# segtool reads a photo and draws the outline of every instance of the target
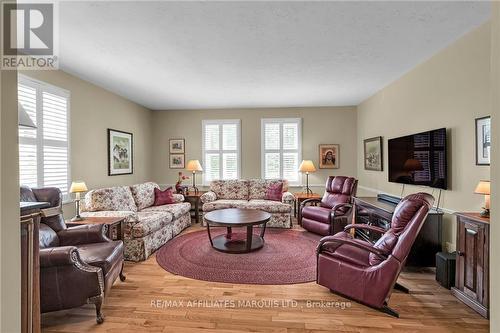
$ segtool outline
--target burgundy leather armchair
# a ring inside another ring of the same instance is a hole
[[[321,199],[308,199],[303,201],[299,210],[299,222],[306,230],[323,236],[332,235],[342,230],[351,221],[353,212],[353,198],[356,194],[357,186],[357,181],[355,178],[342,176],[331,176],[327,179],[325,193]]]
[[[39,234],[40,251],[39,255],[40,263],[40,300],[42,313],[78,307],[88,303],[95,304],[96,310],[96,320],[100,325],[104,320],[101,309],[105,296],[118,276],[124,282],[123,267],[124,260],[123,255],[124,249],[122,241],[113,241],[106,237],[106,225],[84,225],[68,228],[67,227],[62,216],[62,198],[61,191],[56,188],[31,189],[25,186],[21,188],[21,201],[37,201],[50,203],[50,208],[43,209],[40,223]]]
[[[381,228],[364,224],[352,224],[345,227],[344,231],[321,239],[317,249],[317,283],[326,287],[332,291],[396,317],[400,317],[397,312],[388,307],[388,302],[399,275],[403,267],[414,242],[434,201],[433,197],[426,193],[410,194],[402,200],[395,209],[392,219],[390,229],[386,231]],[[351,229],[364,229],[379,233],[383,235],[375,244],[354,238],[351,234]]]

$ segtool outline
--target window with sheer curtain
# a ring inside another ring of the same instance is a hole
[[[19,150],[20,184],[32,187],[58,187],[62,192],[65,200],[69,199],[69,134],[69,92],[57,87],[21,75],[18,82],[18,101],[26,111],[37,128],[19,128]]]
[[[241,161],[240,142],[240,119],[237,120],[204,120],[202,123],[202,135],[203,139],[202,146],[203,151],[204,183],[207,184],[211,181],[220,179],[225,180],[240,178]]]
[[[300,178],[298,170],[301,159],[301,118],[266,118],[261,120],[261,136],[262,154],[261,158],[262,164],[262,177],[265,179],[287,179],[291,185],[299,185]]]

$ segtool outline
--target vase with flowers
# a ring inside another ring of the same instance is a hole
[[[178,172],[178,179],[175,186],[176,190],[177,193],[181,194],[185,194],[185,191],[186,193],[188,187],[187,186],[183,186],[182,183],[185,180],[190,179],[190,177],[185,175],[181,172]]]

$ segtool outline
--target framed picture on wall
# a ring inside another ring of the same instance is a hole
[[[319,144],[319,169],[335,169],[339,168],[339,144]]]
[[[475,119],[476,149],[476,165],[490,165],[490,158],[491,136],[491,119],[490,115],[485,117]]]
[[[111,176],[116,175],[133,174],[133,134],[131,133],[121,131],[112,129],[107,129],[108,137],[108,175]]]
[[[383,171],[383,141],[381,136],[370,138],[364,140],[364,164],[365,170]]]
[[[185,167],[185,155],[183,154],[170,154],[170,161],[169,165],[171,169],[184,169]]]
[[[184,154],[185,152],[185,140],[183,139],[170,139],[169,142],[169,150],[170,154]]]

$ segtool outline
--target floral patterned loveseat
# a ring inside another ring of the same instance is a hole
[[[256,209],[268,212],[273,216],[267,224],[268,227],[291,228],[291,215],[294,198],[293,193],[287,192],[288,184],[286,180],[273,180],[251,179],[249,180],[220,180],[212,181],[210,185],[210,191],[203,194],[200,199],[203,203],[203,212],[209,212],[215,210],[227,208],[239,208]],[[281,203],[280,201],[265,200],[267,188],[272,184],[283,183],[283,191]]]
[[[177,203],[158,206],[154,206],[154,189],[159,188],[158,184],[150,182],[129,186],[122,186],[92,190],[87,193],[82,203],[82,217],[99,216],[126,216],[124,232],[125,260],[140,261],[147,259],[155,251],[191,224],[190,210],[191,204],[184,201],[184,197],[179,194],[174,194],[174,199]]]

